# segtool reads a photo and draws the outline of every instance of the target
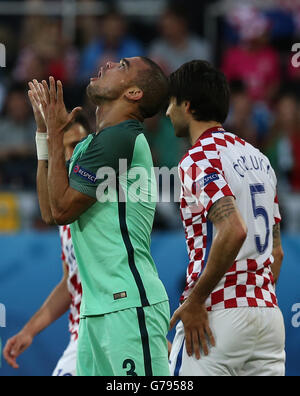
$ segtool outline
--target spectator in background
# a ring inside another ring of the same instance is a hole
[[[23,47],[17,59],[13,75],[16,81],[27,82],[33,79],[41,80],[51,75],[65,83],[73,82],[78,73],[79,55],[76,49],[68,43],[62,34],[61,21],[53,19],[35,17],[29,16],[25,21],[23,27]]]
[[[141,56],[144,54],[144,50],[139,41],[127,35],[127,26],[126,21],[122,15],[113,10],[108,13],[99,20],[99,36],[95,38],[92,42],[85,47],[81,55],[80,76],[82,80],[86,80],[90,78],[90,76],[98,74],[99,69],[101,65],[105,64],[108,60],[113,61],[117,61],[123,58]]]
[[[225,124],[226,128],[246,140],[254,146],[261,149],[264,140],[269,131],[272,118],[270,111],[263,103],[253,101],[244,82],[240,80],[233,80],[230,85],[231,95],[231,106],[228,118]]]
[[[2,116],[0,120],[0,178],[1,182],[13,188],[18,188],[22,189],[28,187],[34,187],[35,179],[36,156],[35,153],[35,127],[30,108],[26,95],[27,91],[24,86],[15,85],[11,88],[8,94],[5,102]]]
[[[241,6],[230,12],[229,22],[235,26],[239,33],[241,42],[236,46],[231,47],[225,52],[222,63],[222,68],[227,77],[230,81],[238,79],[243,81],[247,87],[251,98],[255,101],[263,101],[270,102],[277,90],[279,85],[281,72],[279,56],[275,50],[270,46],[268,37],[269,25],[268,19],[264,15],[253,8],[248,6]]]
[[[265,144],[265,152],[269,159],[277,174],[279,187],[281,191],[300,192],[300,111],[299,99],[291,92],[281,92],[276,101],[274,114],[275,114],[274,122],[267,140]]]
[[[148,56],[157,62],[165,71],[168,74],[172,72],[188,61],[195,59],[211,60],[211,49],[206,41],[192,34],[189,30],[188,22],[184,7],[179,5],[171,5],[162,15],[159,21],[158,26],[161,37],[154,41],[150,47],[148,52]]]

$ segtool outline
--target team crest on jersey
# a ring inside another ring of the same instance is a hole
[[[96,183],[96,175],[91,172],[88,171],[84,169],[84,168],[77,164],[73,169],[73,173],[94,184]]]

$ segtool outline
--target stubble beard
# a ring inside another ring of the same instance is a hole
[[[97,106],[101,106],[104,102],[111,101],[115,100],[119,98],[119,92],[114,91],[110,89],[106,89],[104,88],[100,91],[99,87],[95,87],[93,84],[89,84],[86,90],[88,96],[92,103]]]

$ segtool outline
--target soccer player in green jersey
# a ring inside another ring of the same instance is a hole
[[[118,63],[109,62],[100,70],[97,78],[92,78],[87,90],[89,97],[97,107],[97,131],[78,144],[69,163],[66,168],[62,141],[64,130],[79,109],[74,109],[71,114],[67,113],[63,100],[62,84],[50,77],[50,86],[43,80],[44,92],[42,104],[48,129],[49,163],[48,179],[51,210],[57,224],[71,224],[71,232],[83,288],[78,349],[77,372],[78,376],[153,376],[169,376],[167,341],[166,337],[169,326],[169,304],[165,289],[158,276],[156,268],[150,253],[150,238],[155,210],[156,192],[153,186],[154,171],[151,153],[144,134],[143,120],[157,114],[168,95],[168,82],[160,68],[148,58],[137,57],[122,60]],[[140,176],[139,188],[134,188],[137,181],[133,176],[137,169]]]

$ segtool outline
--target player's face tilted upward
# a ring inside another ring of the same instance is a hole
[[[139,56],[135,58],[123,59],[118,63],[114,62],[108,62],[100,69],[97,77],[91,78],[87,91],[88,95],[95,105],[99,105],[104,100],[117,100],[131,84],[139,71],[146,68],[146,66]]]

